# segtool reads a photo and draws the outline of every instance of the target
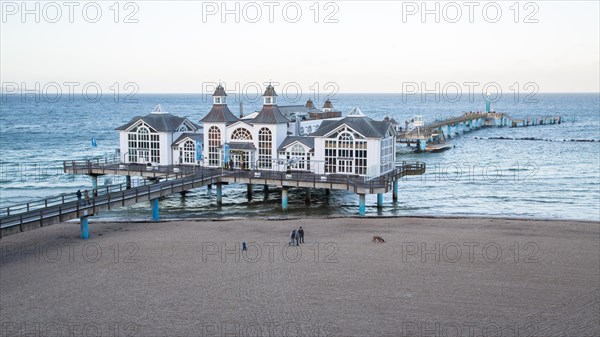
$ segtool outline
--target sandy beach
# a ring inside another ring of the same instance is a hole
[[[150,223],[90,223],[90,240],[80,240],[78,223],[65,223],[1,238],[0,313],[3,336],[20,336],[26,333],[54,336],[574,336],[596,336],[600,334],[600,230],[596,222],[469,218],[351,218],[272,220],[185,221]],[[300,226],[306,230],[305,244],[288,247],[289,231]],[[373,234],[382,236],[386,243],[372,243]],[[242,251],[242,241],[248,242],[248,251]]]

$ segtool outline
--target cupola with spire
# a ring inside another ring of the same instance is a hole
[[[332,103],[328,97],[324,103],[323,107],[323,111],[326,112],[333,111],[334,108]]]
[[[263,105],[276,105],[277,103],[277,95],[273,87],[270,82],[263,95]]]
[[[286,124],[290,122],[281,112],[278,107],[276,101],[277,94],[276,93],[273,86],[269,84],[266,89],[263,95],[263,99],[264,103],[262,108],[258,115],[252,120],[252,123],[259,124]]]
[[[238,121],[238,119],[229,109],[226,102],[226,93],[223,86],[219,84],[216,89],[213,95],[213,106],[209,113],[205,117],[200,120],[200,122],[207,123],[225,123],[228,125],[234,123]]]
[[[305,106],[306,108],[311,109],[315,109],[315,106],[311,98],[309,98],[306,103]]]
[[[226,104],[226,97],[227,95],[225,91],[223,86],[219,83],[219,84],[213,94],[213,104]]]

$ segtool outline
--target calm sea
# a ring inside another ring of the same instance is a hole
[[[400,201],[392,203],[391,194],[385,195],[383,210],[376,209],[376,196],[367,196],[367,215],[437,215],[522,217],[600,220],[600,107],[598,94],[536,94],[533,102],[507,95],[491,106],[497,111],[507,112],[515,116],[560,115],[566,118],[562,124],[519,128],[487,128],[465,134],[454,141],[454,148],[443,153],[398,155],[398,161],[423,161],[427,163],[426,175],[406,178],[400,185]],[[132,102],[106,95],[95,102],[78,96],[71,98],[66,96],[55,102],[41,96],[37,103],[34,96],[1,96],[0,119],[0,202],[3,207],[91,187],[91,180],[84,176],[70,176],[62,173],[62,161],[112,155],[118,146],[118,133],[113,129],[136,116],[148,114],[158,103],[166,111],[198,121],[209,111],[211,103],[202,94],[137,94]],[[280,216],[305,217],[357,215],[359,198],[351,192],[333,191],[327,199],[323,191],[313,191],[311,205],[305,205],[304,190],[291,190],[289,210],[285,215],[280,209],[280,193],[273,188],[266,195],[261,186],[256,186],[253,201],[246,200],[246,185],[232,185],[224,188],[223,206],[217,207],[213,190],[202,188],[188,192],[185,196],[178,194],[170,196],[161,201],[161,217],[167,218],[276,217]],[[401,122],[421,114],[426,121],[458,115],[462,112],[484,110],[483,97],[467,98],[454,103],[443,97],[436,103],[435,97],[405,96],[399,94],[339,94],[334,97],[334,106],[346,113],[356,106],[375,120],[390,116]],[[102,219],[146,219],[150,217],[149,204],[143,203],[134,206],[101,214]],[[122,177],[99,177],[99,185],[123,182]],[[245,113],[261,108],[258,102],[244,101]],[[230,99],[230,107],[234,113],[238,113],[238,104]],[[95,138],[98,146],[91,148],[91,138]],[[315,104],[322,106],[324,97],[320,97]],[[303,104],[307,96],[298,101],[289,103]],[[280,105],[284,105],[284,97],[280,96]]]

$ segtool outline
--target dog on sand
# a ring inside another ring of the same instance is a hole
[[[380,236],[373,236],[373,240],[372,241],[374,242],[385,243],[385,240]]]

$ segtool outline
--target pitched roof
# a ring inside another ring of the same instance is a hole
[[[228,143],[230,150],[256,150],[256,148],[253,143],[249,142],[230,142]]]
[[[207,123],[223,123],[230,124],[238,121],[239,119],[231,112],[226,104],[214,104],[212,108],[208,114],[200,120],[200,122]]]
[[[384,121],[389,122],[393,125],[398,125],[399,123],[392,117],[393,118],[387,117],[386,118],[385,116]]]
[[[368,138],[385,138],[387,132],[391,126],[390,122],[380,121],[375,121],[367,117],[346,117],[337,121],[323,121],[318,130],[311,134],[313,136],[324,136],[342,126],[345,125],[351,128],[357,132]]]
[[[315,109],[315,106],[312,100],[312,99],[309,98],[306,103],[305,106],[306,108],[311,109]]]
[[[284,139],[284,140],[280,146],[278,147],[278,151],[280,151],[297,141],[307,146],[311,149],[314,149],[314,138],[312,137],[292,136],[289,136]]]
[[[277,106],[278,105],[263,105],[263,107],[259,114],[250,122],[253,124],[277,124],[288,123],[291,121],[285,117],[281,112]]]
[[[174,145],[178,144],[184,140],[184,139],[189,138],[195,141],[199,141],[202,142],[203,140],[203,134],[199,133],[184,133],[178,137],[173,143],[172,145]]]
[[[179,126],[186,120],[195,128],[195,130],[199,129],[199,126],[183,117],[176,116],[169,113],[154,112],[145,116],[136,116],[132,118],[129,122],[116,128],[115,130],[125,130],[129,128],[136,123],[141,120],[153,129],[159,132],[171,132],[176,131]]]
[[[331,99],[326,99],[326,101],[324,103],[323,108],[326,108],[333,109],[333,105],[331,101],[329,100]]]
[[[321,112],[320,110],[313,108],[307,108],[306,106],[302,105],[288,105],[286,106],[278,106],[279,111],[285,116],[289,119],[297,112],[304,113]]]

